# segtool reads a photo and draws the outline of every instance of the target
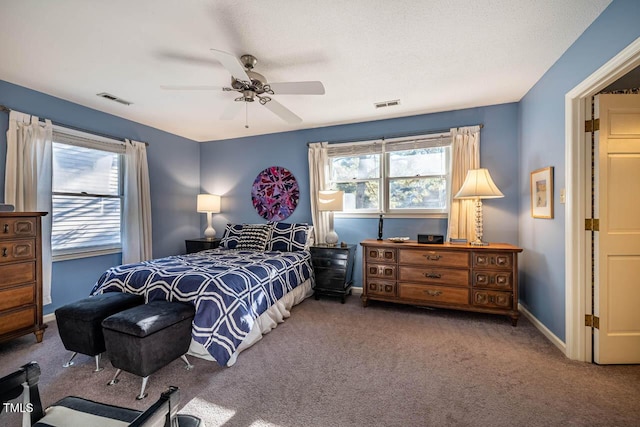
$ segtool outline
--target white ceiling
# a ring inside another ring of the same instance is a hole
[[[198,141],[205,141],[396,117],[518,101],[608,5],[611,0],[177,0],[0,0],[0,79]],[[164,91],[159,85],[229,85],[229,74],[210,54],[211,47],[239,56],[248,52],[259,58],[255,70],[272,82],[321,80],[327,92],[322,96],[281,95],[273,97],[305,120],[300,125],[290,126],[258,103],[248,105],[249,129],[245,129],[245,113],[228,122],[217,119],[238,94],[234,92],[191,91]],[[95,96],[100,92],[107,92],[134,103],[129,107]],[[374,102],[400,99],[400,106],[375,110]]]

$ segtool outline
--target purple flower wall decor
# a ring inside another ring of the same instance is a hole
[[[270,221],[280,221],[289,217],[293,212],[297,206],[299,199],[299,186],[293,174],[288,170],[282,167],[277,166],[273,166],[263,170],[259,173],[254,181],[251,194],[253,206],[260,216]]]

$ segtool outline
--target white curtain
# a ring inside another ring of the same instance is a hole
[[[46,216],[42,217],[42,253],[43,305],[51,304],[51,270],[52,266],[51,249],[52,197],[52,124],[50,120],[40,123],[38,117],[11,111],[9,118],[9,127],[7,133],[7,148],[5,178],[5,203],[14,205],[17,212],[47,212]]]
[[[471,242],[476,239],[475,226],[475,212],[473,200],[457,200],[453,198],[462,186],[466,177],[468,169],[478,169],[480,165],[480,126],[470,126],[472,127],[454,128],[451,129],[452,152],[452,178],[450,207],[448,222],[447,237],[447,241],[451,238],[457,238],[466,239]]]
[[[330,212],[323,211],[319,211],[318,204],[318,192],[325,189],[328,176],[328,172],[327,141],[320,143],[313,143],[309,144],[308,156],[310,180],[310,195],[312,219],[314,228],[315,242],[324,242],[326,234],[330,231],[329,216]]]
[[[152,233],[150,187],[147,158],[146,145],[141,142],[126,140],[124,186],[123,239],[122,264],[128,264],[152,259]]]

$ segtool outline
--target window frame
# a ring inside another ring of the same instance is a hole
[[[52,242],[52,258],[53,262],[120,253],[122,252],[124,219],[124,173],[125,163],[124,158],[125,142],[85,132],[54,125],[52,144],[62,144],[113,153],[117,154],[118,168],[118,195],[81,192],[59,192],[52,190],[52,204],[54,196],[64,196],[106,199],[120,199],[120,244],[108,244],[92,246],[61,249],[54,249]],[[52,231],[54,226],[52,213]]]
[[[343,143],[337,151],[341,154],[328,153],[327,158],[328,162],[327,189],[337,189],[336,184],[350,182],[379,181],[379,209],[362,209],[355,211],[334,212],[335,217],[352,218],[369,218],[377,217],[381,214],[388,218],[447,218],[451,207],[452,154],[452,143],[450,131],[432,134],[424,134],[415,136],[399,138]],[[443,175],[439,174],[420,176],[425,178],[445,176],[446,185],[446,205],[444,209],[393,209],[389,208],[390,194],[390,180],[403,177],[390,177],[390,153],[405,150],[395,149],[387,151],[386,146],[406,143],[410,146],[413,141],[433,140],[433,145],[422,147],[407,148],[406,150],[417,148],[426,148],[442,146],[447,147],[445,163],[447,172]],[[379,167],[379,178],[364,179],[358,179],[347,181],[333,181],[332,162],[334,158],[355,157],[368,154],[376,154],[380,156]],[[381,148],[378,153],[375,149],[370,153],[366,152],[366,147],[374,145],[378,143]],[[351,145],[358,146],[353,154],[347,153]]]

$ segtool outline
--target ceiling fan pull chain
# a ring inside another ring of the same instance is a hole
[[[245,102],[245,128],[249,129],[248,120],[248,104],[249,103]]]

